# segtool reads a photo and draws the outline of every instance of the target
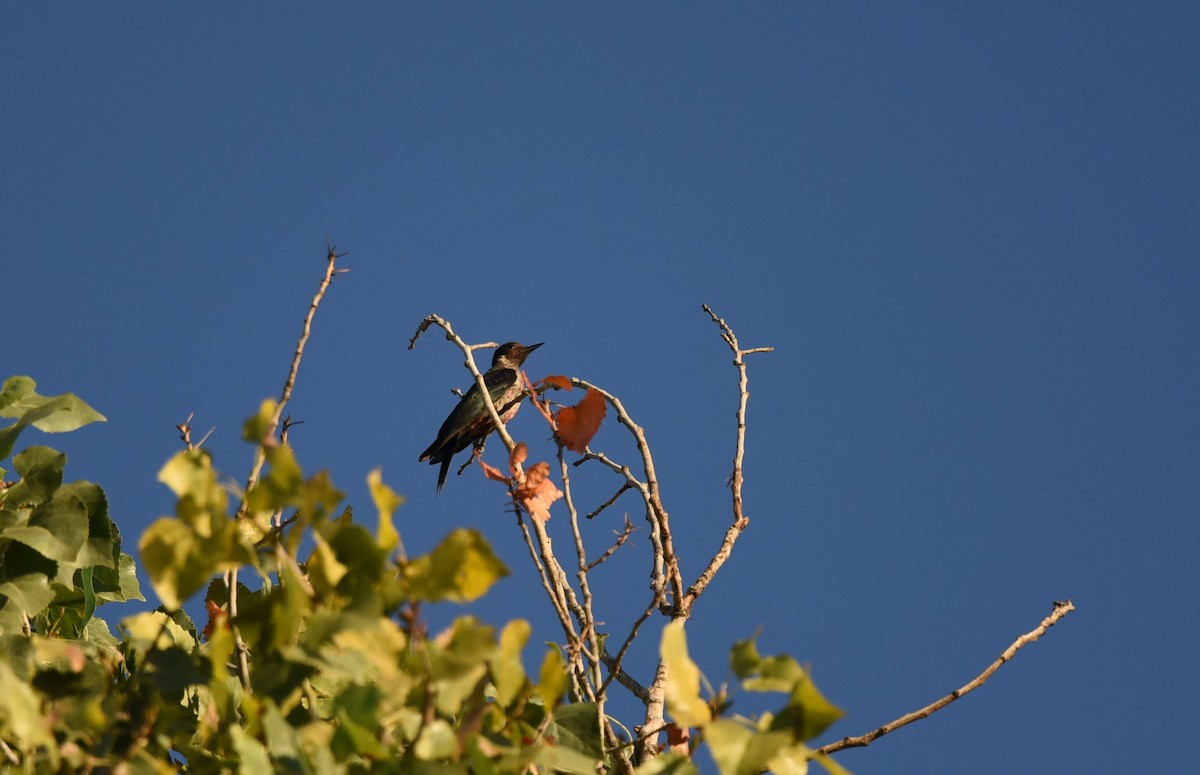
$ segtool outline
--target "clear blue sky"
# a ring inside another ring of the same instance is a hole
[[[328,467],[363,516],[371,514],[364,478],[374,466],[408,499],[399,522],[410,549],[423,550],[460,523],[484,529],[514,571],[485,609],[494,621],[526,615],[542,640],[555,637],[548,609],[497,487],[470,471],[434,498],[435,469],[416,463],[466,379],[459,356],[435,336],[406,351],[407,340],[425,313],[446,315],[469,340],[545,341],[529,371],[580,376],[619,392],[652,442],[687,576],[700,571],[726,526],[735,387],[729,354],[699,304],[711,303],[747,344],[778,348],[753,360],[745,498],[752,524],[698,609],[689,633],[703,670],[719,682],[730,642],[762,628],[761,648],[809,661],[822,689],[850,712],[829,737],[863,733],[964,683],[1066,596],[1080,609],[963,702],[840,760],[857,773],[1169,772],[1186,770],[1200,717],[1197,602],[1200,268],[1200,6],[1194,3],[941,4],[503,4],[5,5],[0,14],[0,229],[4,242],[4,374],[30,373],[45,393],[77,391],[110,421],[49,442],[70,453],[69,474],[103,484],[128,543],[173,504],[154,474],[178,445],[173,426],[194,411],[222,470],[241,480],[251,459],[239,426],[265,396],[277,395],[330,237],[351,256],[320,312],[296,393],[294,444],[307,470]],[[600,616],[619,634],[646,597],[645,534],[601,575]],[[546,434],[527,410],[512,427],[537,447]],[[628,456],[619,428],[606,426],[596,444]],[[597,547],[616,524],[591,525]],[[634,661],[645,670],[653,637]]]

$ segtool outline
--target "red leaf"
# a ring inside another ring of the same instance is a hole
[[[583,453],[599,428],[606,414],[607,406],[602,395],[594,390],[589,389],[584,397],[575,407],[563,407],[556,416],[559,439],[566,448],[577,453]]]
[[[539,383],[554,387],[558,389],[572,390],[573,386],[569,378],[561,375],[551,375],[543,378]]]

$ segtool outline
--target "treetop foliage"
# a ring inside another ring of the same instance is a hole
[[[753,638],[733,644],[728,667],[734,684],[711,688],[689,653],[685,623],[748,524],[741,503],[747,381],[744,357],[770,348],[742,349],[727,324],[705,307],[734,353],[740,382],[729,524],[717,551],[687,584],[646,436],[618,397],[585,380],[553,375],[533,386],[522,374],[528,399],[554,431],[556,457],[526,466],[530,448],[510,436],[490,398],[484,397],[507,455],[505,472],[484,462],[481,442],[473,458],[506,492],[561,633],[544,647],[530,646],[534,628],[523,618],[494,625],[460,614],[442,632],[430,633],[425,613],[429,606],[475,602],[510,571],[481,534],[469,528],[453,529],[428,553],[410,557],[393,517],[404,501],[373,471],[366,477],[375,513],[361,522],[325,471],[306,474],[287,439],[291,421],[284,417],[315,311],[337,270],[331,246],[325,277],[308,313],[281,398],[264,401],[242,429],[256,456],[244,489],[225,483],[207,449],[192,442],[188,423],[178,425],[184,445],[157,473],[176,498],[174,512],[152,522],[138,540],[138,553],[161,606],[108,621],[97,614],[103,605],[144,600],[131,558],[98,484],[65,481],[66,455],[36,444],[12,454],[22,431],[66,432],[106,419],[75,395],[40,396],[29,376],[10,377],[0,389],[0,417],[13,420],[0,434],[0,485],[0,761],[7,770],[28,772],[211,773],[528,773],[690,773],[702,749],[724,774],[806,773],[812,761],[834,774],[845,771],[826,754],[871,740],[939,708],[930,706],[871,733],[814,749],[808,744],[843,714],[816,689],[809,671],[790,655],[761,656]],[[639,501],[647,523],[650,584],[645,612],[634,621],[609,627],[594,615],[603,588],[591,583],[591,571],[624,546],[634,528],[628,517],[614,545],[595,553],[582,539],[571,471],[584,466],[616,481],[614,494],[585,516],[594,518],[626,495]],[[627,464],[591,446],[610,409],[633,438],[637,460]],[[623,659],[651,619],[658,619],[657,667],[651,676],[632,676]],[[945,705],[973,688],[1072,608],[1068,601],[968,686],[939,702]],[[774,710],[750,718],[730,712],[738,693],[771,693],[781,698]],[[645,707],[639,719],[617,719],[607,706],[611,691],[627,691]],[[438,316],[428,316],[412,339],[436,325],[464,352],[471,376],[481,379],[469,346]],[[568,575],[547,530],[552,508],[565,515],[554,523],[572,539]],[[575,406],[555,405],[547,392],[585,390]],[[208,618],[198,627],[184,608],[189,601]]]

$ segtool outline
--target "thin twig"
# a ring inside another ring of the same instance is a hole
[[[190,450],[195,448],[190,438],[192,429],[191,422],[194,416],[194,412],[189,414],[188,418],[181,423],[175,426],[180,433],[180,438],[185,445],[186,449]]]
[[[592,561],[586,568],[590,571],[601,564],[614,554],[616,550],[626,543],[634,531],[634,527],[627,514],[625,516],[625,525],[623,531],[618,536],[615,542],[601,555],[597,559]]]
[[[334,275],[349,271],[336,269],[336,261],[348,253],[338,253],[334,244],[327,243],[327,264],[324,276],[305,316],[302,330],[283,389],[270,423],[256,449],[254,462],[236,513],[239,518],[246,514],[246,497],[258,480],[265,461],[265,447],[274,442],[274,436],[293,391],[304,349],[311,333],[312,321]],[[246,690],[250,690],[250,678],[247,645],[241,635],[239,627],[235,624],[237,616],[237,568],[233,568],[224,575],[228,592],[230,620],[236,648],[239,679]],[[277,526],[279,521],[279,511],[272,520]]]
[[[627,480],[611,497],[591,512],[586,515],[586,519],[590,520],[599,515],[604,510],[614,504],[618,498],[628,490],[633,488],[633,485]]]
[[[305,347],[311,333],[311,325],[316,312],[335,274],[339,274],[349,270],[337,270],[335,261],[349,253],[338,253],[334,244],[327,244],[327,265],[325,274],[311,302],[303,323],[302,333],[298,341],[286,381],[271,420],[264,434],[263,442],[273,437],[292,394]],[[261,443],[255,455],[255,460],[245,489],[248,493],[257,482],[266,458]],[[239,515],[245,509],[244,497],[239,509]]]
[[[958,699],[983,685],[1000,667],[1012,659],[1021,648],[1038,640],[1051,627],[1069,613],[1075,610],[1073,603],[1069,600],[1063,602],[1055,601],[1052,613],[1041,621],[1037,628],[1019,637],[994,661],[981,673],[967,684],[936,701],[918,710],[909,713],[864,735],[853,737],[847,737],[819,748],[812,752],[812,756],[827,755],[848,748],[866,746],[880,737],[916,721],[924,719]]]
[[[609,676],[600,687],[600,693],[603,694],[611,682],[622,674],[622,663],[628,650],[636,638],[641,626],[658,607],[661,602],[661,592],[652,599],[650,603],[633,625],[630,632],[615,656],[605,664],[609,669]],[[641,688],[642,694],[637,696],[641,699],[646,700],[645,689]]]

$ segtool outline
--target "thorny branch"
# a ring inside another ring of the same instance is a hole
[[[1021,648],[1038,640],[1050,628],[1069,613],[1075,610],[1073,603],[1069,601],[1055,601],[1053,611],[1033,630],[1020,636],[994,661],[982,672],[968,683],[925,707],[909,713],[870,732],[856,737],[847,737],[812,751],[813,756],[824,756],[847,748],[867,746],[880,737],[916,721],[926,718],[958,699],[983,685],[1000,667],[1012,659]]]

